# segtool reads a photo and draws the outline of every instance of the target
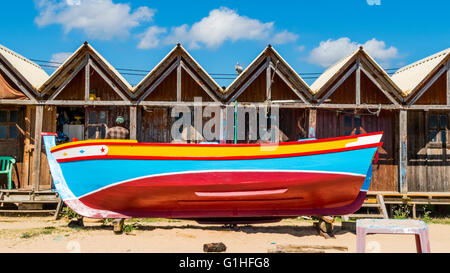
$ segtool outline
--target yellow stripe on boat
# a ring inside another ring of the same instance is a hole
[[[156,145],[108,145],[108,156],[144,156],[167,157],[219,157],[242,156],[260,156],[277,155],[297,153],[314,152],[324,150],[328,150],[345,148],[347,144],[358,141],[356,137],[355,139],[335,140],[337,141],[310,143],[304,143],[285,145],[273,145],[251,146],[235,146],[231,145],[227,146],[200,146],[186,146]]]

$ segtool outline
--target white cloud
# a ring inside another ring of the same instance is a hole
[[[174,44],[179,42],[185,44],[190,48],[198,48],[202,46],[209,48],[216,48],[223,44],[227,40],[234,42],[238,40],[270,40],[270,37],[274,35],[274,23],[270,22],[265,23],[248,17],[239,15],[236,11],[222,6],[221,8],[212,10],[207,17],[203,18],[199,21],[190,26],[186,24],[172,28],[169,34],[164,40],[164,44]],[[297,39],[298,35],[285,31],[275,34],[274,39],[278,44],[287,43]]]
[[[61,64],[70,57],[73,53],[69,52],[59,52],[61,53],[56,53],[52,55],[51,60],[52,63],[56,63],[54,64],[51,65],[58,65],[58,63]]]
[[[360,44],[353,41],[346,37],[335,40],[330,39],[320,42],[319,46],[313,49],[310,53],[308,60],[312,63],[317,64],[323,67],[327,67],[335,63],[344,57],[352,53],[361,46],[374,58],[386,64],[388,64],[390,60],[398,58],[398,49],[392,46],[387,49],[384,41],[379,41],[374,38],[365,42],[364,44]]]
[[[141,39],[138,45],[138,48],[143,49],[155,48],[156,47],[160,44],[160,39],[158,36],[163,33],[167,33],[167,29],[156,26],[150,26],[144,33],[140,35]]]
[[[275,36],[271,39],[271,43],[274,44],[286,44],[291,42],[295,42],[298,38],[298,35],[285,30],[281,32],[274,35]]]
[[[53,24],[60,24],[64,27],[65,34],[75,29],[83,30],[89,38],[93,38],[107,40],[114,38],[124,38],[128,36],[132,28],[139,26],[141,22],[151,21],[156,11],[147,7],[140,7],[132,12],[129,4],[116,4],[111,0],[68,0],[64,1],[48,0],[36,0],[36,5],[39,11],[39,15],[35,19],[36,24],[40,27],[44,27]]]
[[[391,59],[397,58],[399,54],[397,48],[396,48],[392,46],[386,49],[386,45],[384,41],[378,41],[374,38],[370,40],[363,44],[364,49],[374,58],[383,61],[387,61]]]

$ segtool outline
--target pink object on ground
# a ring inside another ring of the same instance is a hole
[[[359,253],[364,253],[366,246],[365,242],[367,234],[414,234],[415,236],[417,252],[420,253],[430,253],[430,248],[428,228],[424,221],[416,220],[383,219],[362,219],[357,221],[356,225],[357,235],[357,242],[356,251]]]

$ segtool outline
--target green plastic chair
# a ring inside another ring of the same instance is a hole
[[[12,157],[6,156],[2,156],[4,157],[0,157],[0,174],[6,174],[8,179],[8,189],[11,190],[12,188],[12,167],[16,162],[16,160]]]

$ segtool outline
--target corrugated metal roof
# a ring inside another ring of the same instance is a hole
[[[177,44],[155,67],[138,83],[134,89],[134,93],[135,92],[156,73],[163,64],[167,62],[170,58],[177,50],[181,50],[181,54],[185,54],[185,57],[189,58],[195,66],[194,68],[198,72],[202,74],[207,77],[208,81],[220,92],[223,92],[222,88],[219,85],[204,69],[189,53],[181,44]]]
[[[151,70],[134,88],[133,92],[135,92],[154,74],[163,63],[167,62],[167,61],[172,54],[177,50],[178,46],[179,45],[177,45]]]
[[[402,90],[405,96],[410,94],[427,79],[438,65],[445,61],[450,55],[450,48],[442,51],[425,58],[414,63],[401,68],[392,75],[392,79]]]
[[[134,89],[128,82],[113,66],[98,52],[89,44],[87,44],[90,49],[94,52],[95,52],[98,57],[102,60],[111,71],[114,74],[123,82],[130,92],[133,92],[134,90]]]
[[[28,81],[33,88],[38,89],[49,77],[47,73],[38,65],[17,53],[7,48],[0,44],[0,54],[21,74],[24,79]]]
[[[268,45],[246,68],[240,73],[238,77],[234,79],[234,80],[223,92],[226,94],[239,83],[238,83],[241,78],[247,77],[247,74],[249,74],[249,70],[257,64],[261,59],[262,58],[269,54],[269,52],[273,53],[277,59],[278,58],[281,61],[282,65],[287,68],[301,85],[311,93],[310,87],[309,86],[300,76],[278,52],[270,45]]]
[[[316,94],[321,91],[323,87],[329,83],[334,77],[345,69],[349,63],[353,62],[359,52],[361,54],[374,66],[375,69],[379,71],[382,75],[399,94],[403,93],[402,92],[401,88],[397,85],[380,65],[362,48],[355,50],[355,51],[349,55],[343,58],[329,68],[322,74],[319,77],[310,87],[313,93]]]
[[[330,67],[317,78],[310,87],[311,91],[313,95],[317,94],[330,80],[332,78],[351,60],[354,58],[359,51],[359,49],[358,49],[353,52],[347,56],[343,58],[336,63]]]
[[[76,58],[76,57],[83,49],[86,46],[107,66],[109,70],[119,78],[128,89],[130,92],[134,92],[133,88],[128,82],[110,63],[98,52],[89,44],[88,43],[84,43],[68,58],[55,70],[45,83],[44,83],[40,86],[39,90],[42,91],[46,85],[50,83],[56,76],[60,74],[63,69]]]

